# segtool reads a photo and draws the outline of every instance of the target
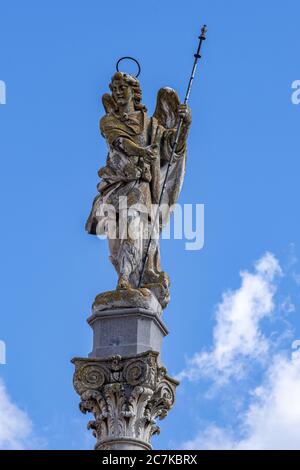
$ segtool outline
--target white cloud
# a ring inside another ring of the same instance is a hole
[[[238,376],[242,374],[246,360],[253,359],[261,360],[268,354],[269,342],[260,329],[260,324],[263,319],[270,316],[274,310],[274,295],[276,291],[276,280],[282,273],[279,263],[272,253],[267,252],[262,258],[255,263],[254,274],[247,271],[241,272],[241,287],[234,291],[229,291],[223,294],[222,302],[216,308],[216,325],[213,332],[213,345],[211,350],[198,352],[188,362],[188,367],[178,375],[179,379],[187,378],[193,380],[206,376],[214,379],[217,383],[225,382],[232,376]]]
[[[22,411],[17,405],[13,403],[7,391],[4,383],[2,379],[0,379],[0,450],[6,450],[11,449],[16,450],[27,449],[30,445],[33,439],[32,428],[33,428],[32,423],[26,412]]]
[[[207,427],[202,430],[196,435],[195,439],[187,441],[182,445],[182,449],[187,450],[234,450],[234,438],[233,433],[231,429],[223,429],[214,424]]]
[[[222,428],[212,425],[201,431],[195,439],[187,442],[182,447],[186,449],[259,449],[300,449],[300,351],[296,350],[289,359],[282,355],[275,355],[270,366],[267,370],[262,386],[256,388],[252,394],[252,399],[246,411],[242,412],[239,418],[240,426],[234,432],[232,428]],[[238,433],[240,438],[234,437]]]
[[[218,305],[216,313],[216,324],[213,334],[213,345],[210,351],[204,351],[196,354],[189,363],[187,369],[179,375],[192,380],[205,376],[210,377],[217,385],[229,379],[245,370],[243,387],[226,389],[231,391],[222,403],[226,418],[225,424],[219,425],[217,420],[210,425],[204,424],[194,439],[184,443],[182,447],[186,449],[300,449],[300,340],[294,340],[291,344],[291,353],[289,357],[280,350],[283,339],[285,343],[291,338],[293,330],[282,314],[296,311],[288,295],[284,297],[284,301],[275,306],[274,299],[277,285],[277,279],[282,273],[279,263],[273,254],[267,253],[256,263],[254,272],[250,273],[246,271],[241,273],[241,285],[239,289],[224,294],[222,302]],[[263,332],[262,320],[266,318],[276,319],[275,312],[281,313],[279,332],[269,331],[267,337]],[[259,376],[250,373],[249,363],[261,357],[265,359]],[[253,388],[253,378],[260,380],[257,387]],[[238,402],[234,401],[238,395]]]
[[[296,308],[293,302],[292,301],[290,296],[286,296],[280,304],[279,307],[280,311],[281,311],[287,314],[294,313],[296,310]]]

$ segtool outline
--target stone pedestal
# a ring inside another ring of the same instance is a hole
[[[163,339],[168,333],[166,328],[161,319],[162,308],[152,293],[148,289],[132,290],[109,291],[98,295],[93,303],[92,312],[92,316],[88,318],[88,322],[93,331],[93,350],[88,356],[92,358],[102,358],[117,355],[125,356],[137,354],[150,350],[156,351],[161,353]]]
[[[93,331],[93,350],[88,356],[92,358],[102,358],[114,355],[118,355],[125,356],[137,354],[150,350],[161,352],[163,338],[168,333],[160,318],[154,313],[148,310],[138,308],[109,310],[95,313],[87,320]]]
[[[97,440],[95,448],[99,450],[151,450],[151,436],[160,432],[155,419],[163,419],[173,405],[175,398],[175,388],[179,383],[168,376],[161,360],[162,340],[168,333],[161,319],[161,308],[152,293],[146,289],[128,291],[113,291],[98,295],[93,305],[92,314],[88,321],[93,331],[93,348],[88,358],[75,358],[71,361],[75,364],[74,387],[81,399],[80,410],[85,413],[90,411],[95,418],[87,424],[92,431]]]

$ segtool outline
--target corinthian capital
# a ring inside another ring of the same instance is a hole
[[[93,434],[97,440],[95,448],[99,450],[114,449],[151,449],[151,437],[159,432],[159,427],[156,423],[156,419],[163,419],[174,404],[175,398],[175,390],[178,382],[168,376],[165,368],[157,363],[158,353],[151,350],[138,355],[129,357],[114,356],[103,359],[91,359],[75,358],[71,361],[75,364],[74,387],[81,399],[80,409],[83,413],[90,412],[95,416],[88,424],[88,428],[93,430]]]

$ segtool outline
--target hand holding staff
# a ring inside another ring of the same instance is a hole
[[[183,122],[185,119],[181,112],[179,113],[180,117],[178,123],[171,155],[162,187],[159,199],[158,206],[153,222],[147,247],[145,256],[144,258],[138,286],[139,287],[141,286],[146,264],[147,262],[151,245],[152,239],[159,214],[161,204],[164,192],[168,178],[170,168],[172,164],[174,156],[176,152],[178,144],[180,134]],[[193,81],[194,79],[198,61],[201,57],[200,53],[202,44],[206,37],[207,28],[205,24],[201,30],[201,34],[199,37],[199,42],[197,50],[194,56],[194,61],[191,75],[189,81],[184,101],[184,105],[187,105],[189,99]]]

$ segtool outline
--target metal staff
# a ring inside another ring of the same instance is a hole
[[[138,286],[140,288],[143,277],[145,269],[146,264],[149,256],[149,252],[152,240],[154,229],[156,225],[164,192],[168,178],[170,168],[172,164],[174,156],[176,152],[180,133],[183,122],[183,118],[181,117],[178,123],[174,143],[172,149],[170,160],[169,160],[162,188],[159,199],[158,205],[152,227],[143,263],[142,269],[139,280]],[[202,44],[206,37],[207,28],[205,24],[201,29],[201,34],[199,37],[199,42],[198,46],[197,51],[194,55],[194,61],[191,75],[189,81],[184,101],[185,106],[189,99],[190,94],[197,66],[198,61],[201,57],[200,53]]]

